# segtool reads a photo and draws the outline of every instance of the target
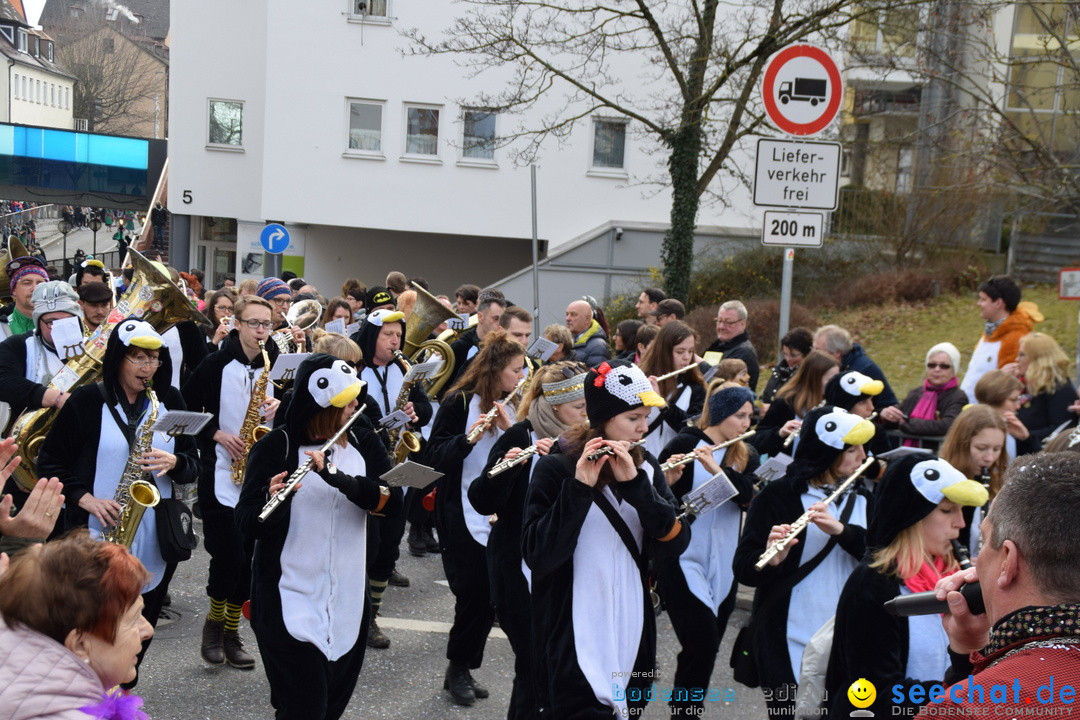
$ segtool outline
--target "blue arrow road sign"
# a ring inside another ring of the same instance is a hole
[[[266,252],[273,254],[281,254],[286,250],[290,242],[290,233],[282,224],[272,223],[266,225],[260,233],[260,242]]]

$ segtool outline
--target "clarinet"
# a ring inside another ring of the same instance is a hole
[[[960,568],[965,570],[971,568],[972,566],[968,550],[958,539],[952,539],[951,543],[954,555],[959,563]]]
[[[300,482],[310,470],[314,461],[310,458],[294,471],[286,481],[284,487],[271,497],[258,516],[258,521],[263,522],[295,492]],[[360,407],[330,439],[318,451],[326,454],[349,428],[365,411],[366,403]]]

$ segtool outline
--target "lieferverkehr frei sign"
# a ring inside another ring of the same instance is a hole
[[[792,141],[769,139],[758,139],[753,202],[756,206],[830,210],[835,210],[837,206],[841,150],[841,144],[832,142]]]

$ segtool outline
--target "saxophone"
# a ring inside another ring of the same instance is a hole
[[[400,464],[406,460],[409,454],[420,450],[420,441],[416,434],[407,430],[403,426],[396,429],[387,431],[389,443],[394,449],[394,457],[396,464]],[[401,410],[407,402],[412,388],[419,381],[411,380],[402,384],[393,411]],[[394,356],[404,367],[406,374],[411,370],[411,364],[401,351],[395,351]]]
[[[159,402],[148,380],[145,387],[150,404],[150,412],[143,426],[143,430],[136,438],[114,495],[114,500],[123,507],[117,525],[103,534],[103,540],[120,544],[130,548],[146,509],[154,507],[160,502],[160,492],[153,481],[145,479],[146,472],[139,463],[143,453],[150,451],[152,447],[153,427],[158,416]]]
[[[270,431],[269,427],[259,424],[260,416],[260,408],[265,401],[271,366],[269,356],[266,350],[265,342],[259,341],[258,345],[262,356],[264,365],[263,370],[253,387],[249,404],[240,430],[239,436],[244,443],[244,452],[240,459],[232,461],[232,482],[236,485],[242,485],[244,478],[248,455],[254,443]]]

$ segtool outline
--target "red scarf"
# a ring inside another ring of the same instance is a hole
[[[928,380],[924,381],[923,394],[909,416],[911,418],[926,419],[931,420],[936,419],[938,400],[943,391],[958,387],[958,381],[955,376],[943,385],[939,386],[932,385]],[[918,447],[918,441],[911,439],[906,439],[903,444],[910,447]]]
[[[933,590],[937,582],[945,575],[946,565],[945,559],[941,556],[935,556],[932,563],[924,562],[916,574],[904,581],[906,587],[914,593]]]

